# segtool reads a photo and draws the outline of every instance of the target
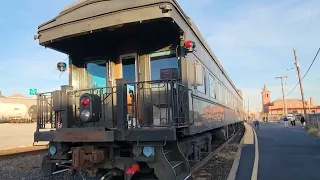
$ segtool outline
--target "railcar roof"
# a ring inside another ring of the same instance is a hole
[[[182,16],[189,25],[199,39],[200,41],[210,54],[214,60],[215,60],[225,76],[229,80],[230,84],[234,87],[235,90],[239,95],[238,90],[224,70],[218,59],[212,51],[210,47],[207,43],[206,41],[201,34],[199,30],[193,21],[184,13],[182,9],[179,5],[176,0],[78,0],[68,5],[63,8],[59,15],[54,18],[51,20],[44,23],[39,26],[39,31],[46,29],[47,28],[43,27],[53,22],[64,15],[76,10],[77,9],[85,6],[91,4],[99,2],[108,1],[112,1],[121,4],[121,6],[115,6],[117,7],[121,7],[121,9],[117,9],[113,7],[100,9],[88,9],[88,11],[86,11],[87,16],[90,17],[97,15],[102,14],[133,8],[138,7],[161,3],[170,3],[174,5],[178,10],[181,14]]]

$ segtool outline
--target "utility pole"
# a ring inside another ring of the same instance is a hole
[[[294,64],[296,65],[299,81],[300,89],[302,98],[303,106],[304,113],[304,117],[307,121],[307,114],[306,109],[304,96],[304,92],[303,88],[302,83],[300,72],[300,65],[298,61],[298,59],[296,55],[296,49],[294,48],[293,50],[295,59],[295,63]]]
[[[245,103],[245,97],[243,100],[243,112],[242,110],[243,114],[243,118],[246,119],[245,112],[246,112],[245,108],[246,110]]]
[[[285,93],[284,85],[283,78],[287,78],[289,76],[283,76],[279,77],[275,77],[275,79],[281,79],[282,91],[283,97],[284,111],[284,115],[287,115],[287,106],[286,102]]]
[[[248,121],[250,117],[249,110],[249,97],[247,97],[248,99]]]

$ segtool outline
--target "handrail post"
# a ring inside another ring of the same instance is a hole
[[[62,99],[61,104],[62,102],[62,107],[63,111],[61,112],[62,126],[63,128],[67,128],[70,127],[70,123],[72,118],[72,111],[70,107],[71,106],[71,102],[69,100],[68,92],[72,91],[73,90],[73,86],[68,85],[64,85],[62,86],[61,87],[62,95]]]
[[[117,120],[116,125],[117,129],[122,129],[126,126],[127,122],[127,113],[128,115],[127,108],[127,89],[126,80],[122,78],[120,79],[116,79],[116,114]]]
[[[36,120],[37,124],[36,128],[36,132],[39,132],[40,126],[40,113],[41,109],[40,105],[41,107],[40,101],[41,95],[39,94],[37,94],[37,115]]]

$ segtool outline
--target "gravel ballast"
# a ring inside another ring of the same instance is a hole
[[[42,158],[44,154],[40,155],[36,155],[24,157],[21,157],[13,159],[0,161],[0,180],[12,180],[10,179],[19,180],[61,180],[66,178],[67,172],[63,172],[52,176],[51,178],[43,176],[40,168],[42,160]],[[76,180],[82,179],[81,175],[78,173],[73,176],[67,179],[74,180],[78,179]],[[98,178],[92,178],[84,175],[85,179],[88,180],[94,180]]]
[[[238,133],[238,134],[232,141],[231,143],[224,148],[216,155],[210,160],[202,167],[196,172],[192,175],[194,180],[212,180],[210,179],[219,180],[226,180],[232,167],[237,152],[240,145],[240,142],[243,135],[243,129],[242,131]]]
[[[0,161],[0,179],[3,180],[15,179],[16,180],[58,180],[65,179],[67,172],[60,173],[49,178],[43,176],[40,168],[41,166],[42,158],[44,154],[40,155],[36,155],[24,157],[14,158],[16,159],[4,160]],[[228,176],[237,152],[239,145],[239,143],[243,135],[243,130],[232,140],[233,141],[222,150],[213,158],[197,171],[193,175],[193,180],[208,180],[212,179],[219,180],[226,180]],[[67,179],[82,179],[81,175],[79,173]],[[86,176],[84,176],[86,180],[93,180],[98,178],[93,178]]]

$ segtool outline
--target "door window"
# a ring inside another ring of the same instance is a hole
[[[107,74],[106,63],[107,65],[106,61],[93,61],[95,62],[90,62],[86,63],[86,67],[87,83],[87,88],[93,88],[102,87],[106,87],[107,85],[107,80],[106,76]]]
[[[126,57],[122,57],[121,62],[122,60],[122,74],[123,78],[127,80],[127,82],[131,83],[136,81],[136,60],[135,56],[124,56]]]

